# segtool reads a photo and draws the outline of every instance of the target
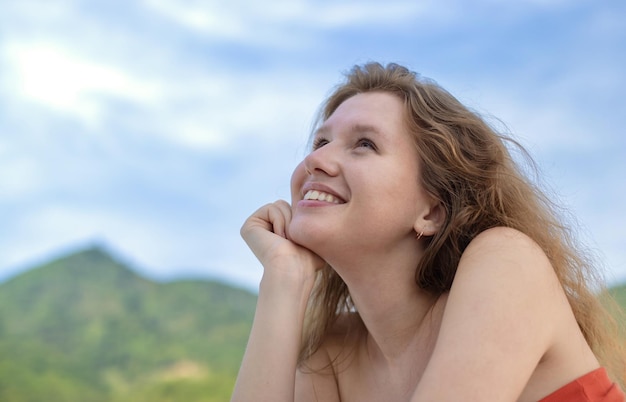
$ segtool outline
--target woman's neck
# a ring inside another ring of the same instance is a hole
[[[438,330],[439,320],[431,320],[438,297],[419,289],[415,281],[415,270],[420,257],[407,258],[407,253],[400,253],[401,258],[390,258],[389,254],[381,258],[361,258],[359,263],[350,267],[335,267],[347,285],[356,308],[367,330],[367,350],[372,359],[381,359],[391,365],[411,348],[420,347],[432,334]]]

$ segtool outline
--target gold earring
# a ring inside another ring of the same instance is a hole
[[[416,239],[419,240],[421,239],[423,235],[423,231],[422,231],[417,235]]]

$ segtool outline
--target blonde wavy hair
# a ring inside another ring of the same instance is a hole
[[[512,146],[525,156],[531,168],[537,170],[523,147],[508,136],[498,133],[477,114],[466,107],[440,86],[397,64],[370,63],[354,67],[346,76],[346,81],[337,87],[322,106],[317,124],[321,124],[347,99],[360,93],[380,91],[398,96],[404,103],[408,127],[413,136],[422,166],[422,186],[441,203],[446,211],[445,223],[435,235],[427,239],[425,253],[415,271],[415,285],[437,296],[450,289],[462,253],[473,238],[486,229],[497,226],[511,227],[524,233],[538,243],[550,260],[566,294],[577,321],[590,347],[615,380],[622,384],[626,383],[623,343],[619,338],[614,317],[597,295],[604,290],[601,275],[576,241],[573,231],[562,223],[561,210],[525,175],[524,166],[517,164],[507,146]],[[300,358],[301,364],[319,348],[326,334],[343,312],[356,312],[346,285],[331,267],[319,271],[307,309]]]

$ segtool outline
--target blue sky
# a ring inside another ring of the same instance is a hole
[[[524,0],[509,2],[492,0],[396,1],[227,1],[154,0],[118,1],[0,1],[0,281],[40,261],[87,245],[102,244],[153,278],[212,277],[255,290],[262,270],[239,236],[239,229],[246,217],[262,204],[289,196],[289,174],[305,153],[308,133],[319,103],[352,65],[368,61],[397,62],[435,80],[498,127],[506,128],[529,149],[540,166],[544,180],[578,221],[581,237],[600,256],[610,283],[626,282],[626,130],[626,4],[621,0]]]

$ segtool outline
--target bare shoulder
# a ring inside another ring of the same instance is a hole
[[[519,230],[507,227],[498,226],[488,229],[480,233],[471,241],[464,254],[464,256],[477,250],[497,248],[498,249],[504,249],[504,251],[535,252],[544,253],[534,240]]]
[[[466,275],[475,276],[486,276],[480,279],[490,280],[491,276],[495,281],[507,276],[517,279],[525,278],[532,279],[534,284],[557,284],[558,280],[551,264],[545,253],[535,241],[525,234],[515,229],[504,227],[495,227],[482,232],[472,240],[461,257],[458,268],[459,277],[455,277],[455,282]],[[499,275],[492,277],[495,270]],[[545,281],[536,282],[537,279],[542,279]]]
[[[550,320],[549,314],[559,314],[560,308],[566,304],[562,287],[551,263],[544,251],[532,238],[517,230],[505,227],[496,227],[480,233],[467,247],[461,258],[452,287],[448,304],[473,302],[478,303],[495,303],[504,309],[508,306],[512,310],[499,312],[504,316],[514,320],[520,319],[526,314],[533,315],[534,319],[527,324],[543,319]],[[546,308],[547,304],[554,308]],[[495,313],[491,305],[490,310]]]
[[[341,315],[327,333],[319,349],[298,367],[296,378],[296,401],[339,401],[340,397],[337,374],[349,365],[351,355],[351,351],[358,341],[362,323],[357,314],[351,313],[346,313]]]
[[[416,399],[449,400],[469,396],[466,400],[517,400],[538,364],[554,343],[560,318],[569,308],[564,293],[550,261],[539,245],[528,236],[516,230],[503,227],[497,227],[482,232],[468,245],[461,258],[447,300],[435,349],[416,393]],[[448,379],[446,387],[439,387],[442,378]]]

